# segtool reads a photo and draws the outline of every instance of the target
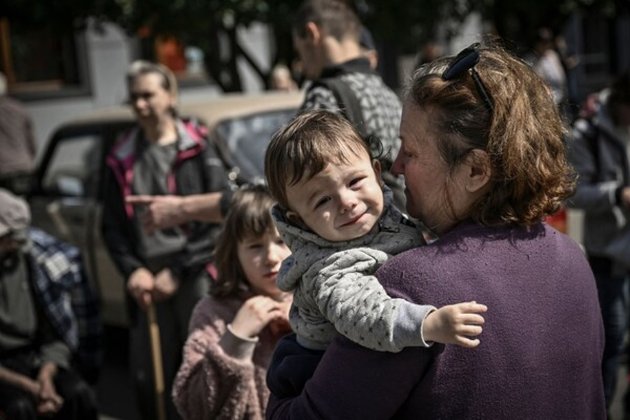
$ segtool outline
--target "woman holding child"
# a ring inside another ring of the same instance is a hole
[[[336,337],[328,347],[313,376],[297,394],[286,394],[274,389],[267,413],[270,418],[507,418],[605,418],[601,373],[603,334],[594,279],[579,245],[542,222],[544,216],[555,211],[574,190],[574,176],[565,156],[562,122],[544,82],[524,63],[500,49],[473,45],[454,58],[439,59],[417,70],[405,98],[401,128],[402,147],[391,171],[405,176],[408,214],[421,219],[440,239],[390,258],[375,274],[391,296],[438,307],[464,301],[482,302],[488,307],[480,345],[474,349],[437,344],[429,348],[409,347],[397,353],[372,351],[343,337]],[[289,353],[295,364],[302,351],[291,338],[282,340],[275,355]],[[272,369],[269,373],[269,384],[290,381],[293,373],[286,369]]]

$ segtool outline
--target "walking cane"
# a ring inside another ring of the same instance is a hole
[[[148,306],[147,313],[150,339],[153,369],[154,375],[154,385],[157,408],[158,420],[166,420],[166,416],[164,400],[164,383],[162,359],[159,327],[157,322],[155,306],[152,301]]]

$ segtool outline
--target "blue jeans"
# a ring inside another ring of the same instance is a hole
[[[612,261],[606,258],[598,257],[588,257],[596,280],[605,333],[605,346],[602,364],[602,370],[606,403],[609,408],[614,397],[619,365],[623,350],[624,339],[628,324],[628,276],[612,275]]]

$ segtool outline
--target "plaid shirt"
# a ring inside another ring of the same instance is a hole
[[[102,328],[99,302],[92,290],[84,271],[79,249],[59,240],[36,228],[30,228],[29,235],[32,245],[28,252],[30,256],[34,295],[43,308],[54,330],[73,352],[80,371],[87,376],[96,374],[102,361]]]

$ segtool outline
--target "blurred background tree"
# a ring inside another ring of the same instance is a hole
[[[58,0],[52,1],[30,0],[3,0],[0,6],[0,16],[29,23],[35,28],[50,24],[56,31],[74,31],[83,27],[88,19],[116,22],[129,33],[140,38],[143,58],[155,58],[154,40],[159,37],[171,37],[186,45],[195,45],[203,51],[205,67],[209,74],[225,92],[239,91],[243,88],[237,67],[237,59],[243,58],[267,87],[270,69],[277,62],[291,63],[294,57],[291,41],[290,20],[302,0]],[[435,38],[438,33],[447,40],[456,34],[462,23],[472,12],[478,12],[490,31],[516,45],[527,45],[531,33],[540,26],[561,28],[565,20],[576,11],[611,16],[629,8],[630,0],[416,0],[349,0],[365,24],[373,33],[381,50],[381,60],[387,66],[395,66],[398,55],[416,53],[422,43]],[[268,24],[275,39],[270,68],[263,68],[238,37],[238,30],[259,21]]]

